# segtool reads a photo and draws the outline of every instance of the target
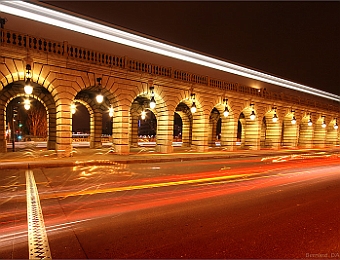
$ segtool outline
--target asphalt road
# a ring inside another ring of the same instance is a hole
[[[274,259],[285,258],[340,259],[340,221],[340,157],[319,154],[308,158],[287,157],[269,158],[249,158],[222,160],[143,164],[58,168],[33,169],[32,175],[36,183],[51,257],[57,259],[71,258],[75,259],[122,258],[142,259],[147,258],[258,258]],[[26,197],[27,173],[23,170],[1,170],[0,179],[1,219],[0,240],[0,258],[29,258],[28,240],[31,235],[27,230],[28,209],[27,202],[32,196]]]

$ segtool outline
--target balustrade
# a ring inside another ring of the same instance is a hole
[[[29,49],[51,53],[58,55],[62,55],[68,58],[84,62],[88,62],[104,66],[112,67],[116,67],[136,72],[146,73],[159,76],[171,78],[181,81],[203,85],[224,90],[236,92],[253,96],[260,96],[275,101],[281,101],[306,106],[310,106],[321,109],[325,109],[338,112],[339,108],[337,104],[332,104],[320,102],[316,102],[310,99],[300,99],[288,94],[268,91],[259,91],[258,89],[238,84],[217,79],[211,79],[207,76],[203,76],[171,68],[130,59],[126,57],[121,57],[88,49],[68,44],[67,42],[60,42],[37,37],[21,33],[3,29],[0,29],[0,42],[2,46],[10,45],[11,46],[23,47]]]

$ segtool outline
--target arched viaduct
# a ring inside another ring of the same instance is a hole
[[[72,149],[72,106],[82,102],[90,113],[90,148],[101,148],[102,122],[103,114],[112,109],[112,139],[114,151],[119,154],[127,154],[137,141],[138,123],[144,110],[149,117],[153,113],[157,121],[156,140],[156,150],[162,153],[169,153],[173,151],[174,119],[179,116],[182,122],[182,145],[202,153],[215,145],[216,127],[221,127],[221,147],[227,150],[242,149],[279,149],[284,147],[295,148],[331,147],[339,144],[338,116],[340,116],[338,102],[310,95],[301,95],[296,91],[276,91],[268,89],[252,87],[232,80],[220,79],[184,70],[137,60],[125,53],[118,55],[76,46],[67,42],[61,42],[14,31],[1,29],[0,62],[0,152],[6,152],[6,115],[10,101],[18,97],[38,100],[46,107],[48,122],[48,149],[56,150],[60,156],[70,156]],[[27,95],[24,91],[24,85],[28,78],[33,87],[33,94]],[[104,101],[99,104],[94,97],[100,92],[104,97]],[[153,97],[156,104],[155,108],[150,108],[150,101]],[[196,108],[195,112],[191,110],[193,103]],[[228,116],[224,115],[225,109],[229,112]],[[255,113],[255,119],[250,117]]]

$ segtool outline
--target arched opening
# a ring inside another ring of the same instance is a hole
[[[244,138],[245,136],[243,126],[245,123],[245,117],[243,113],[241,113],[238,120],[237,133],[237,141],[236,145],[241,148],[245,147],[244,146]]]
[[[34,143],[33,145],[34,147],[45,148],[47,147],[48,129],[48,115],[47,110],[44,104],[40,101],[36,99],[22,96],[18,96],[9,101],[6,110],[6,132],[7,148],[10,148],[10,150],[14,151],[18,149],[27,148],[30,144]]]
[[[151,110],[147,109],[144,111],[145,115],[141,113],[141,114],[138,119],[138,145],[141,146],[155,146],[156,144],[157,124],[157,120],[154,114]]]
[[[182,134],[183,124],[181,116],[176,112],[174,114],[174,118],[173,135],[173,146],[182,146]]]
[[[192,114],[188,105],[183,102],[182,102],[177,105],[177,106],[175,110],[175,115],[178,115],[181,119],[182,126],[181,127],[181,139],[182,141],[181,146],[186,147],[190,147],[192,143],[192,125],[193,119]]]
[[[210,114],[209,123],[209,134],[208,143],[210,147],[215,147],[218,143],[220,146],[221,132],[221,119],[220,114],[217,108],[214,107]],[[219,121],[219,125],[218,123]]]
[[[56,107],[52,95],[43,87],[36,83],[32,82],[33,90],[31,94],[25,94],[24,89],[25,81],[16,81],[4,87],[0,92],[0,117],[3,119],[0,131],[0,148],[2,152],[6,152],[8,148],[13,151],[13,144],[9,143],[8,138],[11,138],[8,134],[13,127],[12,117],[13,109],[14,108],[16,115],[21,117],[14,126],[14,130],[15,136],[12,140],[20,140],[20,146],[26,146],[44,148],[46,148],[54,151],[56,143]],[[29,108],[26,111],[25,107]]]
[[[74,102],[75,109],[72,114],[72,145],[77,147],[82,146],[89,146],[90,138],[90,114],[86,106],[80,102]]]
[[[111,117],[109,111],[114,105],[110,103],[109,94],[105,89],[99,91],[99,84],[89,87],[79,92],[71,105],[72,119],[72,128],[73,146],[79,146],[76,142],[82,142],[82,146],[90,146],[90,148],[100,148],[104,146],[112,146],[112,141],[113,119],[112,121],[113,111]],[[103,98],[100,103],[97,99],[98,94],[101,94]],[[74,127],[73,124],[77,124]]]
[[[139,96],[138,95],[132,103],[130,111],[131,118],[130,119],[130,147],[139,147],[150,146],[155,147],[157,144],[157,120],[156,116],[153,111],[154,110],[149,109],[149,104],[150,100],[147,97]]]

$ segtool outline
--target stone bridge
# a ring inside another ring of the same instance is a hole
[[[90,116],[90,148],[101,147],[102,126],[103,114],[110,113],[112,125],[112,145],[117,154],[127,154],[138,141],[138,129],[143,116],[155,118],[157,125],[155,137],[157,151],[164,153],[173,152],[174,128],[175,119],[181,121],[181,144],[199,152],[203,152],[216,145],[216,133],[220,133],[219,139],[221,147],[228,150],[241,149],[262,149],[330,147],[339,145],[339,134],[337,118],[339,118],[339,102],[325,98],[288,89],[259,81],[253,81],[241,76],[236,77],[226,72],[219,72],[220,79],[214,70],[183,62],[176,67],[176,60],[171,64],[159,55],[152,54],[155,61],[159,56],[159,63],[138,59],[145,56],[144,51],[139,57],[134,49],[122,51],[117,48],[118,53],[114,53],[115,45],[100,39],[93,40],[111,48],[89,48],[80,44],[87,42],[79,35],[79,43],[75,45],[67,41],[67,36],[61,41],[43,37],[46,25],[41,25],[39,36],[5,28],[1,29],[0,62],[0,152],[7,152],[6,129],[11,112],[8,108],[9,103],[16,98],[38,100],[46,107],[48,127],[47,147],[57,151],[60,156],[69,156],[72,148],[72,112],[79,102],[86,107]],[[24,92],[24,85],[29,82],[33,88],[31,95]],[[103,95],[103,101],[99,104],[96,99],[97,94]],[[24,19],[18,18],[18,24],[23,23]],[[13,29],[20,29],[20,26],[12,25]],[[10,15],[8,20],[17,18]],[[56,38],[62,38],[59,34]]]

